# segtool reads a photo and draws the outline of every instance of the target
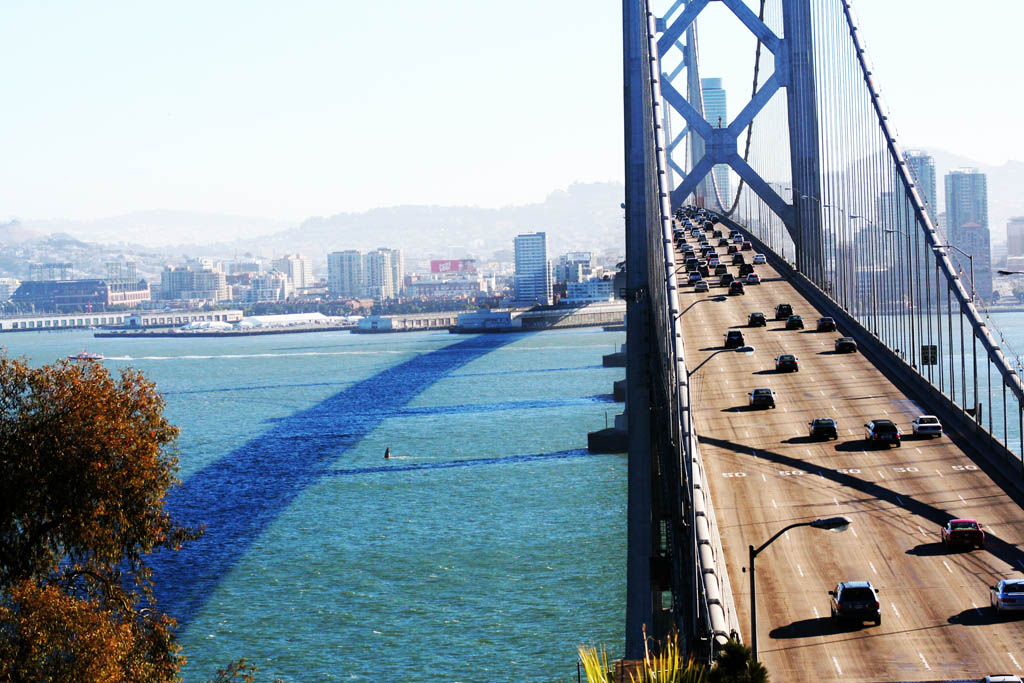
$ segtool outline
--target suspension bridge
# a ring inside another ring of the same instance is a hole
[[[1021,622],[1004,618],[990,607],[991,587],[1002,579],[1024,577],[1024,385],[976,291],[972,258],[935,225],[935,215],[896,137],[849,0],[680,0],[663,8],[645,0],[623,0],[627,277],[627,413],[629,449],[626,659],[642,658],[646,642],[676,631],[694,656],[709,660],[729,638],[749,643],[777,681],[972,681],[997,672],[1024,675]],[[701,60],[697,19],[714,2],[728,9],[751,39],[753,76],[749,100],[732,119],[710,121],[701,90]],[[684,251],[696,245],[683,206],[706,208],[724,236],[736,230],[767,262],[755,268],[762,282],[733,297],[716,285],[704,293],[687,286]],[[880,625],[836,624],[831,618],[831,591],[838,582],[868,580],[877,590]],[[985,526],[986,546],[969,552],[950,552],[940,541],[939,528],[952,518],[976,518]],[[901,448],[869,449],[864,426],[875,419],[891,419],[905,431]],[[913,439],[909,424],[921,414],[938,415],[947,433],[939,439]],[[807,423],[819,416],[837,420],[837,440],[811,441]],[[776,392],[776,410],[751,411],[747,394],[760,386]],[[789,330],[771,314],[784,302],[809,323],[806,330]],[[722,343],[729,328],[745,332],[745,353],[728,353]],[[775,371],[775,358],[784,353],[798,356],[801,371],[783,375]],[[836,354],[839,334],[853,338],[860,353]],[[845,534],[823,532],[837,516],[851,521]],[[767,327],[746,327],[752,311],[767,313]],[[837,332],[816,332],[819,316],[837,321]],[[733,192],[721,179],[726,166],[741,180]]]

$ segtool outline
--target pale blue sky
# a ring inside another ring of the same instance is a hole
[[[0,217],[92,219],[144,209],[178,209],[291,219],[410,203],[497,206],[535,201],[574,181],[621,180],[621,3],[617,0],[519,0],[513,4],[477,0],[305,1],[180,0],[174,3],[141,1],[0,0],[0,72],[4,85],[0,121]],[[940,147],[992,163],[1024,158],[1020,134],[1022,5],[1001,0],[975,3],[968,13],[960,0],[858,0],[854,3],[893,117],[906,145]],[[724,76],[729,91],[749,89],[751,57],[702,46],[703,73]]]

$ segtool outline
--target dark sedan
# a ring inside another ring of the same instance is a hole
[[[841,337],[835,341],[835,353],[854,353],[858,351],[857,343],[853,338],[849,337]]]
[[[827,417],[825,418],[815,418],[809,423],[809,439],[837,439],[838,437],[836,420]]]

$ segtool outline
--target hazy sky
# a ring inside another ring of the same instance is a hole
[[[172,3],[143,0],[1,0],[3,101],[0,107],[0,218],[96,218],[144,209],[178,209],[291,219],[400,204],[451,204],[497,206],[537,201],[574,181],[622,180],[621,3],[617,0],[450,0],[373,2],[346,0],[182,0]],[[1024,25],[1024,3],[988,0],[966,7],[961,0],[855,0],[863,32],[894,121],[906,146],[940,147],[990,164],[1023,157],[1020,26]],[[702,44],[702,74],[723,76],[733,102],[749,87],[752,54],[732,54],[726,45]]]

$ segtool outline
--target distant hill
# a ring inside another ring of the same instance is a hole
[[[490,258],[496,251],[512,249],[514,235],[542,230],[548,234],[549,253],[554,255],[571,250],[624,250],[623,185],[616,183],[575,183],[567,189],[553,192],[541,203],[492,209],[454,206],[399,206],[375,209],[360,213],[343,213],[328,217],[312,217],[296,227],[260,237],[204,245],[202,250],[226,256],[239,253],[282,253],[298,251],[321,263],[331,251],[350,249],[365,251],[384,246],[404,249],[408,258],[452,258],[465,257]],[[180,251],[194,248],[182,246]]]

